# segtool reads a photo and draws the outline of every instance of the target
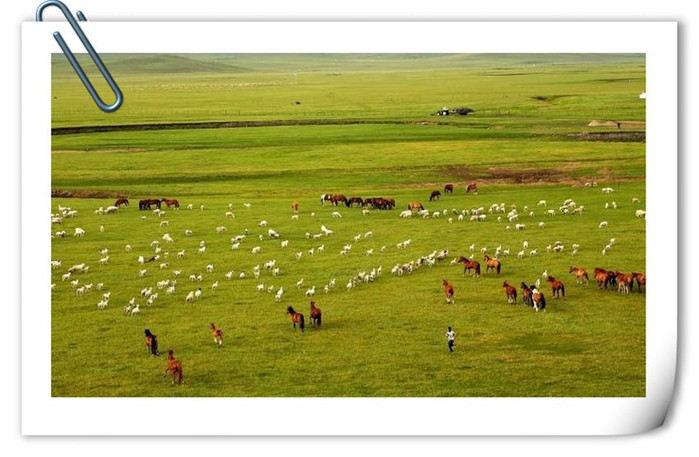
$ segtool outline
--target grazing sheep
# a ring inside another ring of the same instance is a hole
[[[137,303],[133,309],[131,309],[130,314],[132,316],[139,314],[140,314],[140,309],[138,304]]]
[[[282,240],[281,243],[281,248],[286,248],[288,246],[289,242],[289,240]]]
[[[174,241],[174,240],[169,233],[165,233],[162,237],[163,240],[167,243],[173,243]]]
[[[230,211],[229,211],[225,213],[226,218],[235,218],[234,213]]]
[[[109,257],[108,255],[104,257],[99,259],[99,264],[102,265],[106,265],[109,261]]]
[[[545,224],[543,221],[538,223],[538,227],[541,229],[545,228]]]
[[[219,235],[228,230],[227,229],[225,226],[219,226],[217,227],[216,228],[216,233]]]
[[[200,246],[198,249],[198,254],[204,254],[206,251],[206,246]]]
[[[190,302],[190,303],[194,301],[194,291],[190,291],[187,295],[185,299],[185,302]]]
[[[342,218],[342,217],[341,213],[340,213],[336,211],[335,211],[333,212],[332,212],[331,216],[334,218]]]
[[[265,220],[263,220],[257,225],[260,227],[266,227],[268,224],[269,223]]]
[[[147,270],[145,269],[143,269],[139,271],[139,277],[145,277],[147,273]]]
[[[231,280],[233,276],[234,272],[233,271],[229,271],[224,275],[227,280]]]
[[[85,234],[85,230],[79,227],[76,227],[74,231],[74,237],[83,237]]]
[[[209,264],[205,266],[206,270],[206,271],[210,273],[214,271],[214,266],[213,264]]]
[[[259,254],[261,252],[261,248],[260,246],[256,246],[252,248],[251,253],[254,254]]]
[[[269,230],[268,228],[268,234],[269,238],[273,239],[277,239],[281,236],[275,230],[270,228]]]
[[[640,199],[636,197],[633,197],[631,201],[633,205],[634,204],[640,204]]]
[[[601,222],[600,222],[598,227],[601,229],[603,228],[607,228],[608,227],[608,223],[607,221],[603,221]]]
[[[516,224],[515,227],[516,230],[522,230],[526,229],[526,225],[524,224]]]
[[[638,219],[639,218],[645,219],[646,217],[646,211],[644,210],[642,210],[638,209],[640,210],[636,210],[635,215]]]

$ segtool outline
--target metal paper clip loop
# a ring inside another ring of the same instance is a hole
[[[111,105],[104,103],[97,93],[95,89],[59,32],[54,32],[54,37],[63,51],[66,57],[81,80],[89,93],[99,108],[105,112],[114,112],[120,107],[123,101],[123,95],[116,83],[85,35],[78,23],[73,17],[66,5],[57,0],[49,0],[42,3],[38,8],[36,12],[36,21],[42,21],[43,10],[47,7],[52,6],[58,7],[63,13],[69,23],[72,27],[115,95],[117,100]],[[82,12],[78,11],[77,16],[79,20],[85,21],[86,19]]]

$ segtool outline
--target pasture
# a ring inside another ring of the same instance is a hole
[[[51,234],[64,230],[67,236],[52,239],[52,259],[62,262],[52,273],[52,395],[116,397],[190,396],[269,397],[612,397],[645,395],[645,295],[636,291],[623,295],[613,287],[599,290],[591,274],[595,266],[625,272],[645,272],[645,221],[635,216],[646,200],[644,126],[645,104],[636,97],[645,87],[643,56],[560,56],[553,66],[549,56],[251,56],[108,56],[105,61],[125,92],[125,106],[107,118],[96,110],[63,61],[54,60],[53,128],[82,127],[52,136],[52,189],[52,213],[60,206],[77,210],[76,216],[51,225]],[[507,302],[502,282],[533,284],[538,278],[547,300],[546,312]],[[383,210],[321,205],[320,196],[327,193],[396,199],[395,209]],[[173,388],[163,376],[168,348],[183,364],[185,385]],[[180,209],[138,210],[139,199],[177,198]],[[483,265],[480,277],[464,276],[458,256],[471,256]],[[463,117],[430,115],[443,106],[470,106],[476,113]],[[129,128],[141,124],[209,122],[206,128]],[[565,300],[553,298],[542,272],[565,282]],[[150,357],[144,342],[145,328],[157,334],[161,357]],[[483,250],[493,257],[500,246],[501,275],[485,271]],[[293,328],[286,310],[289,305],[306,315],[305,332]],[[569,270],[573,264],[588,269],[591,284],[578,286]],[[128,196],[131,204],[111,215],[94,212],[113,204],[117,196]],[[422,202],[429,216],[399,217],[412,200]],[[310,299],[323,311],[322,327],[312,328],[308,313]],[[620,128],[587,127],[593,118],[626,121]],[[445,278],[455,287],[455,304],[447,304],[441,287]],[[449,325],[456,331],[455,353],[448,352],[445,333]],[[584,208],[580,215],[560,209],[568,198]],[[225,333],[220,349],[211,337],[211,322]],[[140,306],[138,315],[125,315],[122,310],[133,298]],[[90,269],[61,280],[71,266],[83,263]],[[419,265],[434,252],[449,253],[431,266]],[[260,123],[253,127],[220,127],[221,121]],[[177,280],[171,295],[157,285],[164,280]],[[142,291],[149,288],[159,296],[149,307]],[[393,267],[412,263],[412,272],[392,274]],[[188,303],[184,297],[201,287],[201,298]],[[478,181],[479,192],[466,194],[465,184]],[[104,292],[111,294],[103,310],[97,306]],[[77,297],[76,289],[92,283],[92,290]],[[432,190],[442,190],[439,200],[428,201]],[[446,183],[454,183],[454,194],[444,195]],[[484,221],[470,220],[481,207]],[[84,237],[72,236],[77,226],[85,230]],[[245,234],[235,250],[232,238]],[[504,203],[505,213],[488,210]],[[519,220],[507,221],[514,207]],[[263,266],[273,260],[278,273]]]

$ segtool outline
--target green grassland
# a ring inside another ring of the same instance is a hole
[[[645,202],[644,102],[636,96],[646,88],[644,56],[620,55],[180,55],[114,55],[103,58],[126,95],[123,108],[106,116],[94,106],[61,55],[53,61],[52,189],[84,198],[53,198],[52,210],[68,205],[79,213],[51,231],[66,230],[69,236],[52,240],[52,259],[63,262],[52,274],[52,396],[201,396],[266,397],[307,396],[466,397],[515,396],[608,397],[645,395],[645,294],[624,294],[575,284],[569,266],[645,272],[645,223],[633,215]],[[546,270],[566,283],[566,300],[554,300],[545,284],[548,306],[546,313],[506,302],[501,282],[532,283]],[[479,279],[463,274],[460,264],[449,265],[454,256],[469,255],[471,243],[480,262],[480,250],[510,249],[500,276],[484,270]],[[149,358],[142,338],[146,327],[159,336],[161,353],[172,347],[184,366],[185,386],[173,388],[162,376],[165,357]],[[397,209],[363,214],[359,208],[320,206],[320,194],[395,197]],[[308,316],[307,288],[314,285],[323,317],[322,329],[294,330],[284,309],[291,305]],[[127,130],[126,125],[231,121],[265,122],[260,127]],[[72,275],[81,284],[104,283],[103,290],[78,298],[70,284],[60,278],[72,264],[88,263],[89,273]],[[402,276],[392,275],[390,269],[446,248],[449,259]],[[139,198],[178,198],[182,207],[159,216],[137,208]],[[486,213],[493,203],[515,205],[527,230],[516,231],[503,215]],[[401,219],[398,213],[417,200],[441,217]],[[128,195],[132,206],[111,215],[96,215],[95,209],[112,205],[116,196]],[[383,272],[375,281],[345,288],[352,276],[381,267]],[[476,112],[466,117],[432,115],[441,107],[469,106]],[[485,207],[484,222],[459,221],[455,212]],[[172,278],[175,269],[182,270],[174,296],[155,286],[158,281]],[[169,255],[142,267],[137,256],[152,257],[154,239]],[[263,267],[259,279],[252,278],[252,267],[274,259],[281,270],[277,277]],[[569,198],[586,208],[582,215],[565,215],[557,210]],[[223,348],[217,349],[207,327],[213,321],[226,333]],[[444,277],[455,285],[456,304],[446,305],[441,286]],[[290,244],[284,248],[257,224],[264,219]],[[455,183],[455,193],[429,203],[429,192]],[[285,290],[281,303],[255,287],[261,283]],[[448,325],[457,332],[456,352],[449,354],[444,334]],[[121,309],[134,296],[141,307],[139,316],[124,316]],[[628,122],[620,128],[587,127],[592,119]],[[139,292],[149,286],[160,296],[150,308]],[[238,250],[231,250],[231,236],[249,232]],[[112,292],[107,310],[96,309],[103,291]],[[185,304],[185,295],[201,286],[202,299]],[[465,194],[464,184],[477,179],[479,194]],[[561,254],[545,250],[558,240],[567,247]],[[335,234],[313,239],[323,223]],[[525,239],[530,244],[523,259],[516,258]],[[322,287],[335,277],[338,285],[325,294]],[[98,264],[104,248],[109,249],[109,264]],[[297,221],[289,204],[295,200],[301,205]],[[84,238],[70,236],[76,226],[86,230]],[[605,256],[601,251],[613,237],[617,242]],[[189,282],[189,274],[202,274],[203,282]],[[77,133],[60,132],[65,127],[85,127]],[[612,196],[600,192],[607,185],[616,189]],[[349,255],[339,255],[346,244],[353,245]],[[167,232],[175,239],[171,245],[161,239]],[[196,254],[201,241],[208,247],[204,254]],[[323,244],[325,253],[308,254]],[[396,247],[409,238],[409,248]],[[581,244],[573,257],[572,243]],[[223,274],[236,272],[229,282]]]

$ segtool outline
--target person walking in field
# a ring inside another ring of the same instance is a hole
[[[450,352],[453,352],[453,349],[455,341],[455,333],[452,329],[452,327],[448,327],[448,331],[446,333],[447,340],[448,346]]]

